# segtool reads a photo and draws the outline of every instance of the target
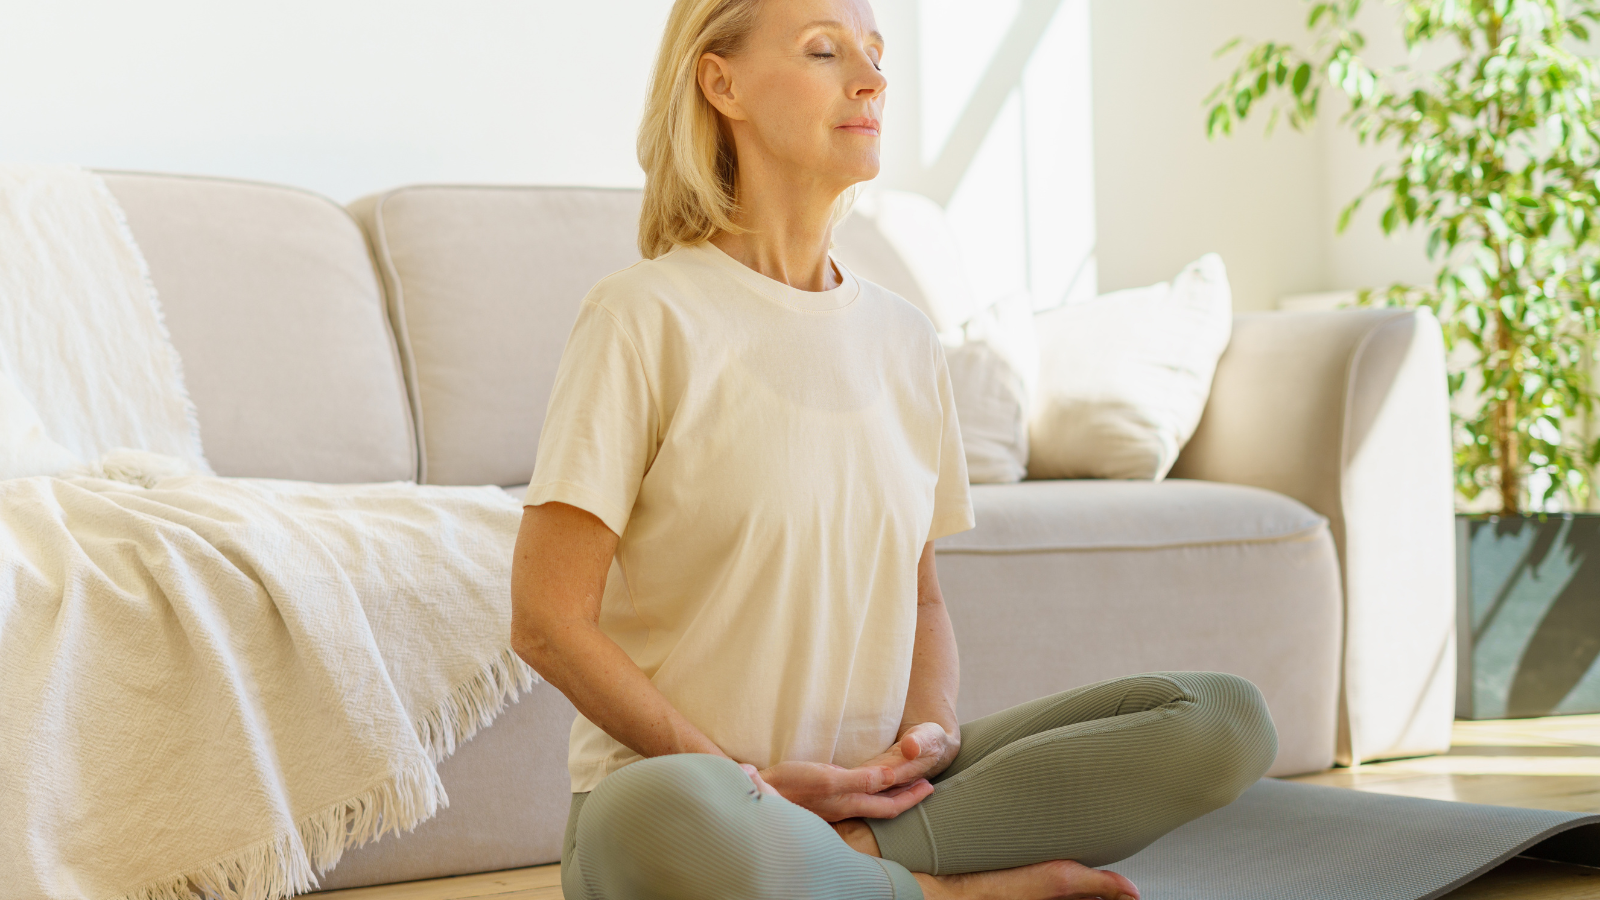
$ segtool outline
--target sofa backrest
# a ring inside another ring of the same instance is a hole
[[[283,187],[212,178],[103,172],[149,265],[171,337],[183,361],[186,385],[196,406],[206,455],[218,474],[338,482],[406,480],[416,475],[415,447],[405,389],[378,282],[361,229],[347,211],[319,195]]]
[[[520,484],[529,481],[555,371],[582,299],[597,280],[640,259],[635,242],[641,194],[638,190],[549,187],[410,186],[361,199],[350,207],[367,231],[384,282],[411,398],[421,451],[420,481],[436,484]]]

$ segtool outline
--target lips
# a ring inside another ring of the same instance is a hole
[[[857,133],[876,135],[881,131],[879,120],[864,116],[851,119],[835,127]]]

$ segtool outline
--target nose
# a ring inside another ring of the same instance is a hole
[[[887,80],[883,73],[874,65],[870,57],[862,53],[861,73],[854,85],[851,94],[852,99],[869,99],[882,93],[887,88]]]

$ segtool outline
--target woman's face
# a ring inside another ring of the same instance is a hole
[[[875,177],[879,169],[879,135],[886,81],[878,67],[884,46],[867,0],[766,0],[761,5],[758,22],[743,51],[730,60],[707,54],[701,59],[700,80],[703,91],[725,116],[744,170],[753,152],[795,177],[806,177],[836,191]]]

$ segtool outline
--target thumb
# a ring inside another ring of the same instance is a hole
[[[854,769],[846,770],[839,786],[842,793],[876,793],[895,784],[894,769],[884,766],[863,766]]]

